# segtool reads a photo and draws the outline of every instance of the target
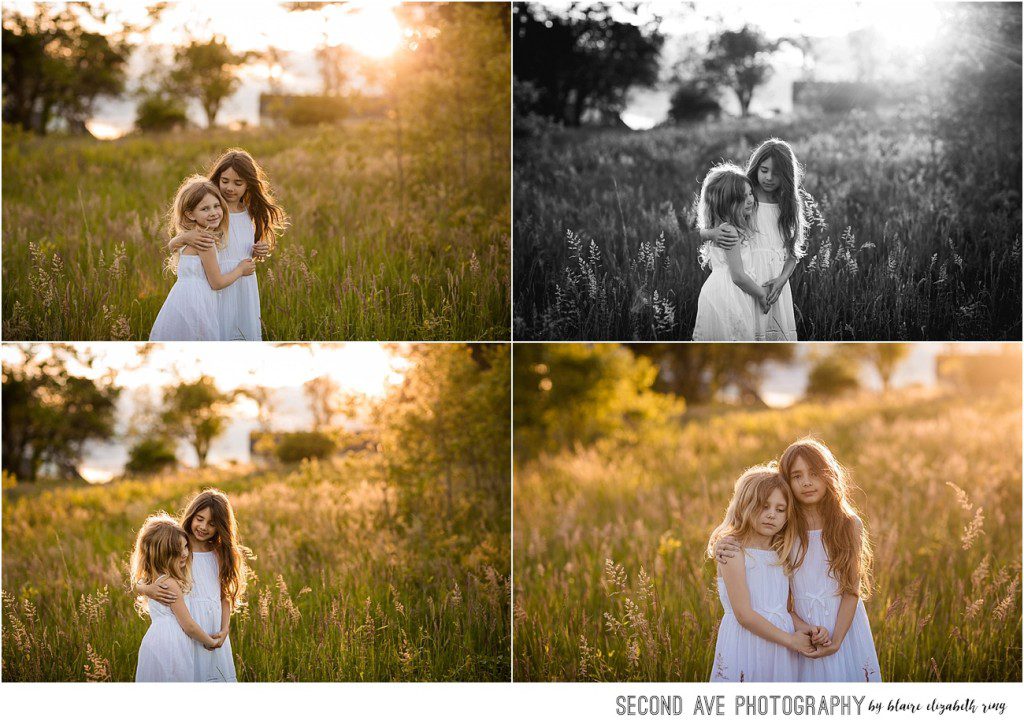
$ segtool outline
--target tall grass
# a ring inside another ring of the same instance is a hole
[[[805,188],[817,200],[808,253],[791,280],[799,337],[814,340],[1019,339],[1021,334],[1021,212],[1019,187],[990,194],[974,182],[985,177],[985,160],[998,153],[983,133],[976,136],[977,152],[970,175],[950,168],[927,120],[909,116],[852,114],[839,118],[809,118],[780,122],[751,119],[655,130],[645,133],[557,131],[517,140],[514,151],[514,242],[515,334],[517,339],[671,340],[691,338],[699,293],[707,274],[698,264],[692,201],[709,166],[722,159],[745,163],[753,147],[772,134],[790,142],[806,171]]]
[[[250,584],[247,605],[232,618],[231,639],[239,680],[253,681],[508,680],[509,672],[508,513],[503,526],[451,532],[427,521],[387,522],[383,517],[382,487],[373,460],[351,457],[335,465],[306,464],[289,472],[237,473],[186,473],[86,487],[5,486],[3,526],[3,680],[12,681],[133,680],[139,646],[149,622],[135,614],[127,587],[127,560],[135,532],[148,513],[161,509],[177,511],[189,495],[210,484],[228,491],[238,516],[241,540],[254,550],[255,580]]]
[[[854,496],[875,547],[875,593],[866,603],[883,676],[886,681],[1019,681],[1021,677],[1021,449],[1020,389],[974,398],[906,394],[828,404],[802,404],[785,411],[735,412],[666,429],[627,449],[608,443],[520,462],[515,482],[514,669],[516,680],[706,681],[710,676],[721,607],[714,585],[714,566],[703,557],[707,538],[725,511],[736,476],[747,466],[778,457],[790,441],[809,432],[822,437],[851,470],[860,489]]]
[[[509,330],[508,150],[457,165],[455,150],[421,147],[404,148],[400,176],[392,133],[383,123],[359,122],[335,128],[193,132],[105,141],[59,138],[33,138],[5,126],[3,148],[3,338],[10,340],[74,340],[145,339],[174,279],[163,271],[165,232],[162,218],[181,179],[191,172],[201,172],[227,147],[244,146],[264,166],[293,224],[270,259],[257,267],[265,340],[330,340],[507,339]]]

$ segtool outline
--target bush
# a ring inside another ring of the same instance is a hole
[[[809,374],[806,394],[808,398],[826,398],[839,396],[856,390],[860,387],[855,364],[844,356],[830,355],[817,361],[814,365]]]
[[[137,107],[135,124],[137,129],[144,132],[151,131],[166,131],[187,125],[187,115],[184,105],[178,100],[168,95],[152,95],[144,98]]]
[[[129,458],[125,466],[125,472],[133,474],[148,474],[157,473],[169,468],[176,467],[178,462],[173,444],[163,438],[153,437],[142,440],[129,450]]]
[[[718,118],[721,114],[721,108],[712,91],[706,84],[699,81],[685,82],[677,87],[671,96],[669,116],[673,121],[705,120],[709,117]]]
[[[300,461],[304,459],[325,458],[331,455],[336,447],[335,441],[325,434],[313,431],[282,434],[277,447],[277,458],[284,463],[291,463]]]

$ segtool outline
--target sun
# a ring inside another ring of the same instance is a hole
[[[347,45],[360,54],[373,59],[383,59],[394,53],[402,41],[403,31],[394,14],[392,8],[385,4],[366,4],[354,10],[348,10],[333,16],[329,35],[333,41]]]
[[[935,39],[941,28],[941,19],[940,8],[933,2],[888,2],[865,6],[874,17],[874,26],[886,40],[890,46],[910,50],[920,49]]]

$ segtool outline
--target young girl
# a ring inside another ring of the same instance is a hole
[[[798,631],[786,605],[790,592],[791,554],[797,540],[793,527],[786,525],[792,501],[787,485],[773,467],[754,467],[746,471],[736,482],[733,496],[723,521],[712,534],[709,544],[710,556],[721,537],[730,536],[739,542],[743,556],[731,558],[718,565],[718,591],[725,613],[719,628],[711,681],[747,682],[756,681],[792,682],[798,679],[798,651],[812,649],[810,637],[806,631]]]
[[[746,272],[752,265],[750,244],[743,242],[728,249],[706,242],[701,249],[702,266],[710,265],[712,272],[701,288],[693,337],[694,341],[717,341],[754,340],[756,326],[766,307],[767,291]],[[749,220],[754,203],[750,184],[740,168],[731,164],[720,164],[709,171],[703,183],[698,204],[698,224],[702,230],[711,229],[727,221],[743,234],[750,233]]]
[[[871,549],[860,518],[847,496],[848,476],[829,449],[819,441],[806,437],[787,447],[780,462],[780,472],[786,480],[798,505],[794,525],[799,542],[792,580],[794,615],[798,626],[814,625],[820,628],[821,638],[815,638],[816,650],[800,660],[800,682],[881,681],[880,669],[869,623],[862,599],[870,594]],[[729,556],[732,542],[723,541],[715,550],[723,556]]]
[[[274,200],[266,174],[248,153],[240,149],[230,149],[218,159],[209,172],[209,180],[218,186],[226,202],[231,215],[230,229],[226,245],[221,250],[219,256],[222,267],[227,268],[253,255],[264,257],[272,251],[278,234],[287,226],[287,217],[284,211]],[[221,292],[219,303],[219,314],[222,340],[262,340],[262,328],[258,287],[255,275]],[[170,249],[175,250],[187,245],[201,251],[212,248],[213,240],[207,235],[193,232],[180,235],[171,240]]]
[[[254,274],[255,266],[251,259],[240,259],[230,272],[223,275],[213,246],[203,251],[184,249],[173,254],[167,265],[177,273],[177,280],[168,295],[154,323],[149,340],[154,341],[186,340],[221,340],[221,324],[218,318],[217,291],[227,288],[244,276]],[[171,234],[201,230],[212,237],[223,239],[229,228],[224,201],[217,187],[201,176],[193,176],[186,179],[178,189],[170,214]]]
[[[169,606],[139,596],[135,604],[140,614],[149,613],[151,624],[141,643],[135,681],[144,682],[189,682],[193,680],[195,669],[195,648],[199,645],[218,648],[222,639],[219,635],[211,636],[198,625],[190,614],[185,597],[180,596],[190,591],[191,581],[188,539],[185,532],[172,518],[165,514],[158,514],[148,517],[137,537],[130,564],[131,576],[139,589],[157,583],[175,597]]]
[[[753,188],[756,202],[753,218],[753,235],[751,241],[752,275],[767,291],[767,315],[758,317],[755,335],[756,340],[797,341],[797,334],[791,287],[788,283],[798,261],[805,254],[805,213],[801,187],[801,169],[789,144],[776,138],[771,138],[762,143],[752,154],[747,165],[746,175]]]
[[[245,559],[252,553],[238,541],[235,516],[227,495],[217,489],[206,489],[190,501],[181,517],[181,526],[188,535],[192,550],[193,589],[190,595],[189,610],[201,628],[218,639],[216,646],[211,648],[194,647],[195,681],[237,681],[229,637],[230,619],[232,612],[244,599],[247,577]],[[140,593],[162,602],[175,602],[178,594],[159,585],[138,586]]]

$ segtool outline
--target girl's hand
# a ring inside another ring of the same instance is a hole
[[[261,241],[254,244],[252,252],[254,257],[264,257],[268,255],[270,251],[270,245],[266,242]]]
[[[738,555],[741,550],[736,539],[730,536],[727,536],[718,541],[715,546],[714,553],[714,558],[720,563],[724,564],[730,559]]]
[[[220,649],[226,641],[228,637],[228,631],[229,630],[225,629],[220,632],[216,633],[210,636],[217,642],[214,646],[206,647],[211,650]]]
[[[712,238],[715,244],[724,250],[728,250],[735,246],[739,241],[739,236],[738,232],[734,226],[728,223],[723,223],[712,230]]]
[[[216,241],[216,237],[208,231],[202,230],[197,228],[183,233],[178,236],[183,245],[191,246],[198,251],[206,251],[212,248]]]
[[[256,268],[254,262],[251,258],[240,261],[236,268],[242,270],[242,276],[248,276],[254,274]]]
[[[178,599],[177,595],[170,590],[167,584],[161,583],[163,576],[156,583],[150,584],[141,584],[137,585],[136,589],[138,593],[152,600],[168,606],[174,603]]]
[[[775,303],[783,290],[788,280],[787,280],[780,276],[769,281],[763,285],[766,289],[767,299],[769,307]]]
[[[810,635],[805,632],[798,631],[789,635],[789,648],[794,651],[798,652],[802,654],[806,654],[815,649],[811,642]]]
[[[224,643],[224,636],[220,632],[213,635],[208,635],[208,641],[204,643],[204,647],[208,650],[212,651],[218,649]]]
[[[811,626],[809,634],[810,634],[812,644],[816,647],[828,647],[831,643],[831,636],[828,630],[821,626]]]
[[[835,654],[839,649],[839,643],[833,642],[827,646],[818,647],[809,652],[805,651],[800,651],[801,654],[811,659],[817,659]]]
[[[763,293],[755,298],[763,314],[767,315],[771,308],[768,298],[767,294]]]

